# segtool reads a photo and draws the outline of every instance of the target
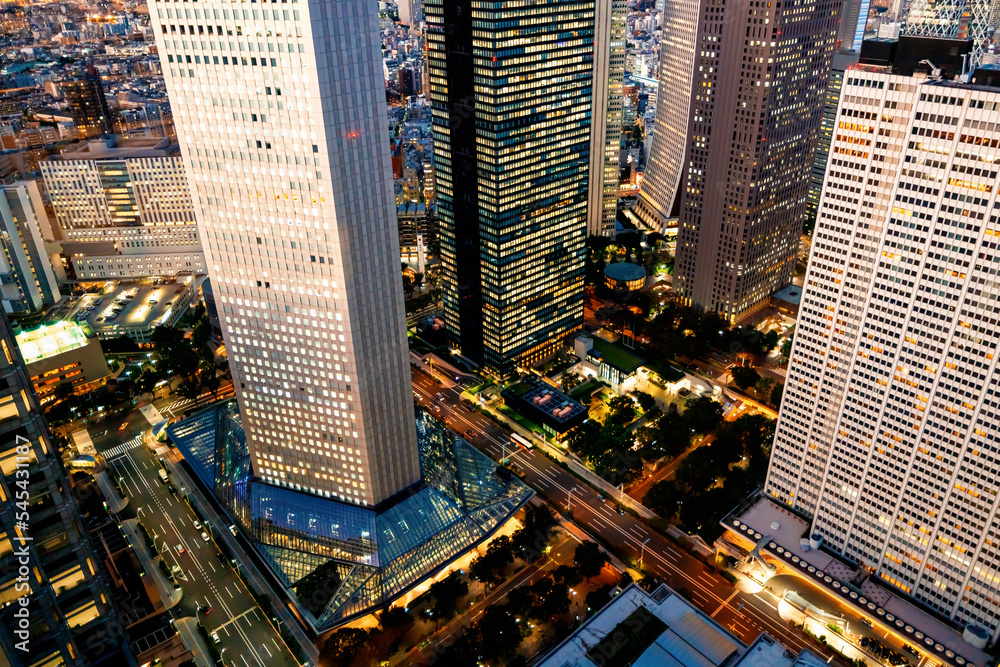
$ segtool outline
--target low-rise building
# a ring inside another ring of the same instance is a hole
[[[584,372],[608,383],[616,394],[621,395],[634,390],[639,370],[646,360],[619,346],[596,336],[580,335],[574,341],[574,353],[583,363]]]
[[[54,324],[44,325],[28,330],[17,332],[15,338],[35,390],[42,404],[48,400],[58,386],[69,383],[75,391],[84,391],[97,385],[110,373],[98,336],[90,326],[76,322],[62,321]]]
[[[512,409],[543,428],[547,432],[559,439],[572,429],[587,419],[587,409],[581,404],[547,383],[529,377],[528,379],[510,386],[501,393],[505,404]]]
[[[632,583],[538,662],[538,667],[601,667],[605,665],[633,665],[637,667],[822,667],[827,663],[808,650],[796,654],[764,632],[748,646],[710,617],[695,608],[664,584],[650,594]]]

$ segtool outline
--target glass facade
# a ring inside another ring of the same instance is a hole
[[[541,0],[531,3],[482,3],[469,0],[429,0],[425,4],[431,101],[432,105],[446,322],[453,342],[464,355],[500,376],[508,376],[518,364],[529,364],[550,353],[554,345],[583,326],[584,247],[587,225],[595,3],[575,0]]]
[[[244,530],[266,563],[291,594],[299,581],[322,565],[336,562],[339,584],[319,617],[301,607],[300,611],[320,632],[385,604],[489,535],[530,498],[533,492],[515,478],[499,478],[496,464],[420,409],[415,416],[424,483],[384,506],[370,509],[267,484],[254,476],[237,406],[231,401],[211,407],[167,428],[168,435],[184,455],[203,484],[213,490]]]

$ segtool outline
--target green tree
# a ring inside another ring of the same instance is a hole
[[[349,667],[362,649],[369,637],[369,631],[358,628],[345,628],[335,632],[328,637],[321,651],[320,664],[329,665],[335,667]]]
[[[653,396],[645,392],[637,391],[631,393],[638,403],[643,412],[647,413],[656,406],[656,401]]]
[[[782,357],[789,358],[791,353],[793,336],[791,334],[785,341],[782,345],[781,350]]]
[[[744,391],[753,386],[760,380],[760,376],[754,368],[750,367],[737,366],[731,369],[733,380],[737,387]]]
[[[713,485],[717,477],[722,474],[724,467],[717,464],[714,458],[714,453],[711,451],[712,447],[701,447],[689,453],[683,460],[677,472],[676,478],[682,483],[688,486],[693,491],[702,491]]]
[[[514,559],[514,547],[511,538],[507,536],[499,536],[492,541],[483,556],[478,557],[471,562],[469,572],[471,577],[484,583],[493,584],[503,579],[503,571]]]
[[[429,588],[428,593],[435,601],[433,608],[434,615],[439,618],[448,618],[454,613],[459,599],[468,593],[468,585],[461,577],[460,572],[454,571],[445,578],[435,583]]]
[[[597,543],[590,541],[582,543],[576,547],[574,554],[574,561],[581,575],[588,579],[598,575],[603,567],[608,562],[608,558]]]
[[[779,341],[779,335],[777,331],[772,329],[764,335],[763,346],[765,351],[769,352],[775,348]]]
[[[578,568],[564,563],[553,570],[552,574],[556,582],[565,584],[570,587],[577,586],[583,579]]]
[[[721,421],[723,416],[723,406],[708,396],[701,396],[688,401],[683,416],[689,428],[698,433],[705,434],[713,432]]]
[[[771,390],[770,398],[770,402],[776,409],[781,407],[780,406],[783,395],[784,385],[779,383]]]
[[[770,390],[776,381],[772,378],[768,377],[762,377],[756,382],[755,389],[760,396],[768,397],[770,394]]]
[[[611,592],[614,586],[607,584],[588,593],[586,597],[586,604],[592,612],[596,612],[606,605],[611,599]]]
[[[674,517],[678,510],[679,504],[685,495],[683,487],[675,480],[661,480],[652,485],[643,498],[642,503],[663,518],[668,520]]]

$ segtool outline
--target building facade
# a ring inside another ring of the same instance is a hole
[[[95,72],[88,72],[78,78],[60,83],[60,90],[76,125],[77,130],[81,139],[95,138],[112,132],[112,120],[100,76]]]
[[[812,177],[807,198],[804,226],[808,231],[815,223],[823,184],[825,177],[830,148],[835,129],[837,111],[839,104],[844,72],[858,61],[858,54],[836,53],[833,58],[829,80],[826,90],[822,119],[812,167]]]
[[[739,3],[704,4],[699,19],[696,48],[697,58],[688,128],[689,146],[679,211],[674,288],[687,304],[720,314],[731,322],[741,321],[768,302],[770,295],[791,281],[794,269],[840,12],[840,2],[828,0],[812,3],[797,1],[765,5]]]
[[[44,207],[37,183],[33,181],[26,181],[0,187],[0,273],[0,295],[5,313],[12,314],[24,314],[37,312],[44,305],[56,303],[62,297],[44,239],[52,237],[52,226]]]
[[[136,665],[125,644],[125,634],[110,603],[111,595],[97,572],[103,567],[96,561],[80,518],[80,510],[46,426],[5,315],[0,315],[0,449],[0,492],[6,500],[0,506],[0,608],[0,647],[8,665],[19,667],[44,664],[89,665],[105,660],[104,664]]]
[[[665,0],[663,30],[660,42],[660,64],[656,106],[656,120],[646,168],[635,213],[655,230],[666,233],[668,227],[675,228],[685,174],[686,154],[688,147],[688,129],[694,83],[695,62],[698,50],[697,34],[704,0]]]
[[[584,265],[587,224],[595,18],[595,2],[546,0],[528,5],[485,5],[468,0],[428,0],[425,4],[434,143],[445,317],[454,346],[465,356],[498,376],[509,376],[518,365],[533,363],[547,356],[582,326]]]
[[[588,189],[588,235],[614,235],[617,210],[619,171],[623,108],[623,83],[625,67],[625,21],[626,9],[624,0],[596,0],[592,93],[593,107],[591,117],[590,179]]]
[[[177,143],[161,138],[120,140],[113,138],[106,141],[93,141],[70,148],[41,162],[41,171],[61,233],[61,245],[68,278],[80,280],[172,276],[182,272],[205,274],[206,265],[185,170]]]
[[[863,63],[846,72],[765,492],[812,518],[812,526],[831,549],[873,571],[882,581],[955,621],[987,628],[995,641],[1000,627],[1000,557],[994,545],[1000,540],[1000,446],[997,422],[1000,330],[997,317],[1000,210],[996,164],[1000,156],[1000,89],[955,83],[869,65]],[[916,63],[926,49],[920,44],[911,62]]]

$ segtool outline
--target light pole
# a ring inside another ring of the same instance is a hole
[[[644,554],[644,550],[646,545],[650,540],[652,538],[648,538],[642,543],[641,547],[641,551],[640,555],[639,564],[641,570]]]
[[[568,490],[568,505],[567,512],[571,511],[571,503],[572,493],[576,490],[575,486]]]

